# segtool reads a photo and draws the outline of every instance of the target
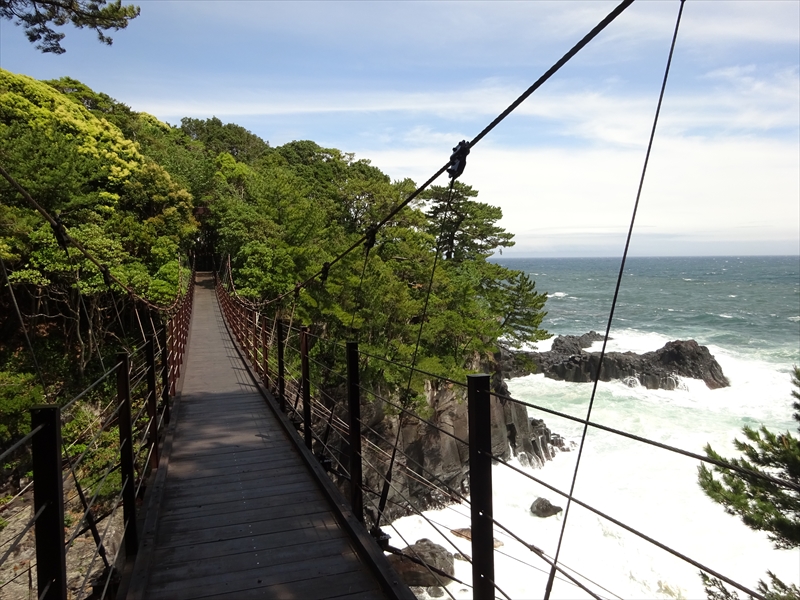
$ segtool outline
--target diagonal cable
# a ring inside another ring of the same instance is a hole
[[[591,416],[601,371],[618,298],[631,239],[650,157],[669,74],[682,16],[685,0],[680,0],[680,4],[658,100],[637,192],[612,302],[596,373],[594,376],[593,387],[577,455],[576,462],[565,509],[558,542],[545,592],[544,599],[549,600],[552,588],[570,509],[588,429],[588,422]]]

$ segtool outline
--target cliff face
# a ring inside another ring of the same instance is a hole
[[[363,436],[369,441],[362,446],[365,492],[365,510],[373,523],[391,454],[393,441],[398,438],[398,451],[383,522],[412,513],[412,507],[423,510],[460,502],[458,495],[466,496],[469,492],[469,448],[464,442],[468,441],[468,421],[466,389],[447,383],[431,384],[426,384],[425,397],[429,424],[409,416],[399,417],[395,408],[378,400],[362,405],[362,419],[366,425]],[[542,421],[529,419],[525,406],[500,399],[493,395],[491,399],[492,454],[505,460],[515,455],[525,465],[539,467],[561,450],[571,449],[560,436],[553,435]],[[483,359],[478,368],[492,373],[492,392],[507,396],[508,390],[494,357]],[[381,390],[377,395],[390,399],[398,395]],[[349,486],[349,482],[341,481],[343,489]]]

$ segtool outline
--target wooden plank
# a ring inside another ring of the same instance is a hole
[[[153,600],[164,599],[176,600],[204,598],[225,593],[238,592],[260,588],[283,586],[295,583],[306,583],[305,588],[309,595],[302,596],[296,595],[295,586],[292,586],[293,598],[308,598],[321,593],[327,594],[331,585],[338,583],[351,589],[352,585],[341,576],[360,571],[363,567],[354,552],[347,555],[338,555],[319,558],[313,561],[303,561],[279,565],[272,569],[268,567],[260,567],[238,572],[208,577],[195,578],[189,582],[182,580],[163,585],[152,585],[149,597]],[[354,582],[361,578],[355,575]]]
[[[165,491],[168,507],[188,507],[195,506],[200,507],[223,504],[234,502],[254,502],[262,498],[271,496],[282,495],[315,489],[315,484],[307,479],[275,486],[261,487],[257,489],[229,490],[225,489],[201,496],[177,497],[171,497],[169,486]]]
[[[381,590],[361,572],[351,572],[339,576],[327,577],[309,580],[292,582],[288,584],[280,584],[223,594],[216,594],[204,597],[204,600],[249,600],[264,599],[297,600],[329,600],[341,598],[346,599],[354,597],[366,600],[374,600],[386,597]]]
[[[311,514],[319,511],[319,503],[314,500],[322,501],[319,497],[312,498],[308,501],[300,499],[293,494],[291,503],[266,508],[262,507],[200,516],[191,516],[181,515],[180,519],[163,520],[158,531],[163,534],[187,531],[195,531],[202,527],[209,528],[242,523],[248,523],[258,520],[265,520],[282,519],[288,517]]]
[[[184,458],[180,460],[176,460],[170,467],[170,474],[181,471],[196,471],[227,467],[234,463],[238,465],[257,464],[264,464],[273,457],[282,460],[292,457],[296,459],[296,453],[290,448],[286,449],[269,449],[267,453],[257,451],[251,452],[243,452],[234,457],[222,456],[205,458],[201,461]]]
[[[170,547],[158,548],[155,552],[155,563],[161,569],[173,564],[203,561],[207,564],[211,564],[222,557],[248,554],[254,552],[267,551],[303,543],[324,541],[334,539],[342,539],[341,533],[330,529],[318,529],[311,528],[293,530],[291,538],[287,539],[285,532],[277,532],[253,537],[247,540],[247,544],[243,544],[241,540],[228,540],[216,543],[193,544],[183,547]]]
[[[290,449],[282,448],[277,443],[276,445],[267,447],[254,447],[250,448],[238,446],[227,448],[219,448],[202,451],[186,452],[176,453],[175,461],[179,463],[190,460],[202,460],[212,465],[218,462],[223,463],[226,461],[241,460],[245,460],[249,458],[248,454],[253,453],[252,456],[264,456],[269,455],[271,451],[278,452],[282,452],[287,455],[291,453]]]
[[[193,505],[180,507],[168,506],[164,509],[162,520],[167,521],[173,519],[207,516],[224,512],[229,513],[245,510],[249,510],[255,507],[267,509],[273,506],[281,506],[292,502],[315,501],[321,498],[320,491],[312,486],[301,492],[292,491],[263,498],[252,505],[234,501],[225,506],[218,504]],[[223,512],[220,507],[225,508]]]
[[[214,577],[254,569],[275,568],[280,565],[352,552],[348,542],[340,537],[327,540],[308,542],[266,550],[223,556],[213,561],[174,563],[163,569],[150,580],[152,584],[167,587],[180,580],[195,580],[201,577]]]
[[[257,463],[247,465],[242,469],[234,465],[227,469],[207,473],[202,471],[196,472],[193,477],[182,480],[172,480],[173,489],[178,489],[182,492],[197,494],[209,487],[219,487],[240,482],[261,481],[268,483],[274,482],[275,478],[293,474],[297,477],[296,464],[285,463],[281,466],[274,466],[268,463]]]
[[[271,474],[279,474],[285,469],[294,467],[291,461],[286,458],[278,458],[274,464],[269,463],[269,459],[245,463],[237,462],[227,465],[219,465],[212,468],[204,468],[200,466],[188,467],[175,474],[170,484],[178,486],[196,485],[200,487],[207,487],[213,484],[216,478],[232,475],[253,476],[260,474],[265,478],[269,478]]]
[[[294,530],[308,528],[340,530],[334,517],[327,512],[319,511],[305,515],[297,515],[281,519],[262,520],[246,523],[229,524],[217,527],[206,527],[190,531],[160,533],[157,542],[160,547],[182,547],[189,544],[216,543],[223,541],[239,539],[249,539],[255,536],[281,532],[287,532],[288,538]]]
[[[264,489],[274,489],[284,485],[293,484],[306,479],[293,468],[285,468],[277,472],[273,471],[270,477],[257,476],[253,477],[243,477],[239,473],[231,476],[221,476],[218,484],[209,485],[208,481],[203,481],[196,485],[192,485],[187,481],[168,487],[166,491],[168,498],[179,500],[184,497],[190,497],[195,498],[199,497],[212,498],[225,494],[224,490],[235,491],[242,488],[246,481],[245,489],[249,492]]]

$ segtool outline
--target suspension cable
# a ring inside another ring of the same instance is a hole
[[[466,145],[471,148],[478,144],[484,137],[557,72],[581,50],[628,8],[634,0],[624,0],[578,42],[524,92]],[[446,164],[441,167],[427,180],[392,210],[380,221],[372,227],[350,246],[330,261],[318,271],[292,289],[262,304],[268,304],[281,301],[284,297],[298,289],[304,288],[329,268],[340,261],[367,240],[371,230],[377,232],[402,210],[414,200],[440,176],[454,164],[458,158],[454,155]]]
[[[644,182],[656,132],[658,121],[665,92],[683,11],[685,0],[680,0],[679,8],[657,104],[638,187],[614,293],[596,373],[594,377],[593,387],[587,411],[586,422],[590,419],[595,399],[616,305],[622,280]],[[553,565],[550,574],[545,591],[544,600],[549,600],[551,594],[555,572],[555,565],[558,561],[562,545],[572,499],[588,430],[588,423],[584,425],[573,475],[568,496]]]

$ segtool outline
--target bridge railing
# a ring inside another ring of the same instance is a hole
[[[170,417],[170,405],[181,371],[193,299],[193,280],[184,296],[169,314],[164,327],[153,332],[137,350],[117,354],[114,364],[98,379],[64,405],[48,404],[31,408],[31,431],[0,454],[0,464],[13,460],[30,464],[29,481],[24,481],[20,491],[0,507],[4,525],[0,539],[0,597],[34,597],[42,599],[101,598],[112,595],[120,574],[121,561],[138,553],[137,507],[145,493],[148,480],[159,464],[159,446]],[[90,397],[97,402],[80,402]]]
[[[463,383],[405,365],[406,372],[425,379],[431,395],[443,392],[467,401],[467,423],[441,419],[436,424],[402,398],[402,390],[380,390],[359,380],[368,365],[374,373],[376,363],[397,364],[390,360],[359,351],[356,342],[341,343],[313,334],[309,328],[260,314],[258,305],[240,299],[217,280],[217,293],[227,321],[251,365],[280,407],[294,422],[305,443],[350,500],[353,513],[368,528],[384,550],[422,566],[429,573],[425,585],[445,585],[454,580],[471,588],[475,599],[509,597],[495,579],[494,557],[501,554],[549,576],[549,587],[555,580],[595,599],[618,595],[525,539],[512,527],[497,520],[493,509],[492,466],[510,470],[516,477],[534,482],[701,571],[760,599],[764,597],[725,575],[545,481],[509,458],[508,443],[499,449],[495,439],[505,438],[507,419],[505,407],[523,411],[526,419],[529,411],[561,418],[701,462],[737,471],[742,468],[541,406],[533,405],[490,390],[490,375],[470,375]],[[408,547],[403,550],[393,547],[380,525],[391,526],[386,520],[415,513],[471,565],[472,583],[461,581],[432,564],[395,527],[393,531]],[[399,443],[404,428],[415,427],[434,440],[428,447],[458,454],[469,466],[467,489],[459,488],[458,476],[448,479],[434,472],[424,451],[404,452]],[[413,496],[426,495],[426,506],[437,505],[452,511],[471,526],[458,532],[428,516]],[[496,536],[524,547],[540,566],[510,556],[500,548]],[[470,539],[471,555],[466,556],[451,540],[452,534]],[[387,427],[376,413],[397,415],[394,425]],[[545,454],[549,440],[539,440]]]

